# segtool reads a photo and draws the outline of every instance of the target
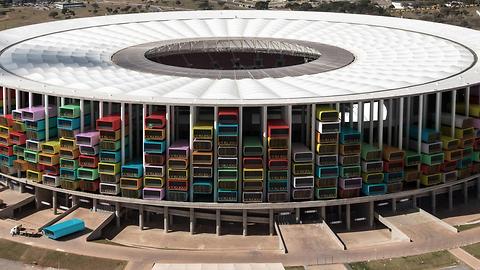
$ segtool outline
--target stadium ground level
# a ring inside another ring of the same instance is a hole
[[[455,204],[453,192],[460,192],[465,204],[474,193],[476,198],[480,198],[480,175],[477,174],[466,178],[426,188],[405,191],[383,195],[321,201],[310,201],[298,203],[282,204],[263,203],[259,204],[245,204],[240,208],[234,204],[211,204],[163,201],[153,201],[109,196],[69,190],[47,186],[24,179],[6,175],[2,175],[2,181],[10,188],[22,193],[31,193],[34,197],[35,203],[38,208],[43,204],[51,206],[55,213],[60,208],[65,210],[77,205],[81,207],[91,208],[94,212],[98,209],[114,212],[117,227],[121,226],[121,215],[126,211],[133,210],[138,216],[138,229],[143,230],[145,220],[150,218],[151,213],[163,215],[163,228],[166,234],[170,231],[176,216],[188,218],[190,234],[195,234],[196,220],[215,220],[215,234],[222,235],[222,222],[233,222],[241,225],[243,236],[248,235],[248,223],[268,224],[268,234],[273,235],[277,229],[278,223],[300,223],[317,219],[334,225],[341,224],[346,231],[350,231],[352,227],[352,222],[364,222],[366,227],[373,228],[375,220],[375,208],[389,206],[392,213],[396,213],[398,208],[417,208],[419,199],[429,200],[430,211],[435,215],[439,202],[443,203],[451,210]],[[352,218],[351,209],[355,207],[361,208],[357,212],[364,215]],[[0,214],[4,216],[12,216],[15,208],[9,208],[7,212],[3,209]],[[327,213],[336,212],[336,218],[328,220]],[[446,195],[446,203],[443,197],[440,201],[436,198],[441,195]]]
[[[355,248],[343,250],[329,247],[308,251],[303,247],[289,245],[289,249],[286,254],[280,250],[253,251],[241,250],[225,255],[225,251],[199,250],[182,251],[182,256],[178,256],[178,250],[133,248],[111,245],[104,245],[85,241],[85,237],[77,237],[63,241],[52,241],[45,238],[32,239],[18,238],[13,238],[13,240],[47,248],[64,250],[69,252],[93,256],[103,256],[102,249],[111,258],[127,260],[131,261],[130,265],[138,268],[141,264],[144,267],[153,262],[210,262],[214,261],[227,262],[243,262],[247,261],[256,262],[282,262],[286,265],[303,265],[340,263],[371,260],[383,258],[406,256],[469,245],[480,241],[480,227],[456,233],[438,234],[438,237],[414,239],[410,242],[397,242],[392,244],[372,246],[368,248]],[[438,212],[448,211],[448,203],[444,200],[448,195],[451,186],[453,194],[453,213],[465,207],[464,188],[466,182],[468,187],[469,206],[479,202],[477,197],[478,175],[468,180],[460,181],[448,186],[437,187],[435,193],[438,198],[435,204]],[[432,190],[423,194],[416,194],[417,200],[426,209],[430,210]],[[9,219],[0,221],[1,232],[0,237],[9,238],[8,233]],[[16,179],[18,185],[11,180],[7,182],[16,189],[18,195],[22,180]],[[85,197],[76,197],[77,203],[84,206]],[[384,200],[377,200],[374,205],[376,213],[379,206]],[[100,199],[97,205],[97,211],[105,212],[100,204]],[[143,231],[137,230],[145,235],[155,233],[150,230]],[[401,204],[397,198],[397,204],[400,217],[404,211],[400,212]],[[31,185],[23,183],[25,191],[30,190]],[[49,202],[40,200],[40,205]],[[37,194],[47,191],[37,190]],[[57,206],[66,209],[61,203]],[[48,209],[53,212],[53,207]],[[125,209],[121,203],[121,209]],[[131,217],[133,211],[129,211]],[[431,228],[425,228],[426,232]],[[170,230],[170,234],[176,233]],[[112,225],[115,226],[115,220]]]

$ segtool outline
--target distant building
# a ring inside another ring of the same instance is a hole
[[[58,9],[67,9],[78,8],[82,8],[86,6],[84,2],[58,2],[60,3],[55,3],[55,7]]]

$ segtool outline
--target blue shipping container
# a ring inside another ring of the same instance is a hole
[[[82,231],[86,228],[85,227],[84,221],[80,219],[75,218],[70,220],[69,220],[49,226],[44,228],[43,231],[44,235],[45,235],[51,239],[56,239],[72,234],[76,232]]]

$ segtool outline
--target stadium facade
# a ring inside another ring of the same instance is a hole
[[[47,202],[55,209],[80,204],[117,211],[117,225],[124,207],[138,212],[140,228],[146,213],[155,212],[164,216],[164,228],[167,232],[173,216],[188,217],[192,233],[197,219],[215,220],[218,234],[223,221],[239,222],[247,235],[247,223],[268,224],[272,234],[275,216],[290,213],[298,220],[313,212],[325,218],[333,208],[348,230],[352,225],[351,206],[366,208],[366,217],[355,219],[373,227],[375,202],[389,201],[394,211],[400,202],[416,207],[418,199],[428,197],[435,211],[437,195],[445,193],[451,206],[455,190],[460,190],[466,200],[469,193],[480,194],[480,78],[477,54],[480,50],[480,32],[454,26],[397,18],[344,14],[276,11],[207,11],[135,14],[79,19],[33,25],[0,32],[0,84],[3,88],[2,103],[3,115],[0,119],[0,168],[3,179],[12,189],[35,193],[37,203]]]

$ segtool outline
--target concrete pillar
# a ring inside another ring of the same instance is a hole
[[[216,212],[216,235],[219,236],[221,235],[221,213],[219,209],[217,209]]]
[[[431,201],[432,213],[436,213],[436,194],[435,189],[433,192],[432,190],[431,197]]]
[[[20,183],[20,185],[19,189],[20,193],[24,193],[25,191],[25,184],[24,183]],[[479,187],[480,185],[480,180],[479,182]]]
[[[417,208],[417,199],[416,195],[413,195],[412,198],[412,206],[414,209]]]
[[[396,198],[392,198],[392,212],[395,213],[397,212],[397,200]]]
[[[141,205],[139,207],[139,229],[142,230],[144,229],[144,207],[145,206]]]
[[[97,210],[97,199],[95,198],[93,198],[92,204],[92,208],[93,212],[96,212]]]
[[[269,234],[272,235],[274,234],[274,214],[273,209],[269,209]]]
[[[54,191],[52,193],[52,206],[54,215],[57,215],[57,207],[58,209],[57,202],[57,193],[58,192]]]
[[[245,209],[243,209],[242,214],[242,224],[243,232],[243,236],[247,236],[247,225],[248,227],[247,220],[247,210]]]
[[[452,210],[453,208],[453,188],[451,185],[448,190],[448,200],[449,210]]]
[[[338,219],[341,220],[342,218],[342,205],[338,205],[337,207],[338,213]]]
[[[468,183],[467,181],[463,183],[463,190],[464,204],[467,204],[468,202]]]
[[[72,207],[77,205],[79,201],[78,202],[78,197],[76,195],[72,195]]]
[[[351,209],[350,204],[346,204],[345,206],[346,222],[346,230],[349,231],[351,230],[351,211],[350,211]]]
[[[149,223],[150,223],[151,214],[153,213],[147,211],[146,214],[146,222]]]
[[[115,208],[116,224],[117,228],[120,227],[121,223],[120,216],[120,210],[121,212],[120,204],[119,202],[115,202]]]
[[[167,233],[168,233],[169,227],[169,213],[168,208],[166,205],[164,208],[164,232]]]
[[[35,205],[36,209],[39,209],[41,204],[40,205],[40,201],[39,188],[35,186],[35,191],[34,189],[35,195]]]
[[[326,206],[324,206],[320,208],[320,215],[323,220],[326,220]]]
[[[296,223],[300,223],[300,208],[296,208],[295,211],[295,219]]]
[[[372,201],[370,201],[368,207],[368,223],[370,228],[373,228],[374,222],[374,202]]]
[[[190,208],[189,219],[190,217],[190,234],[192,234],[193,236],[195,229],[195,223],[194,208]]]

